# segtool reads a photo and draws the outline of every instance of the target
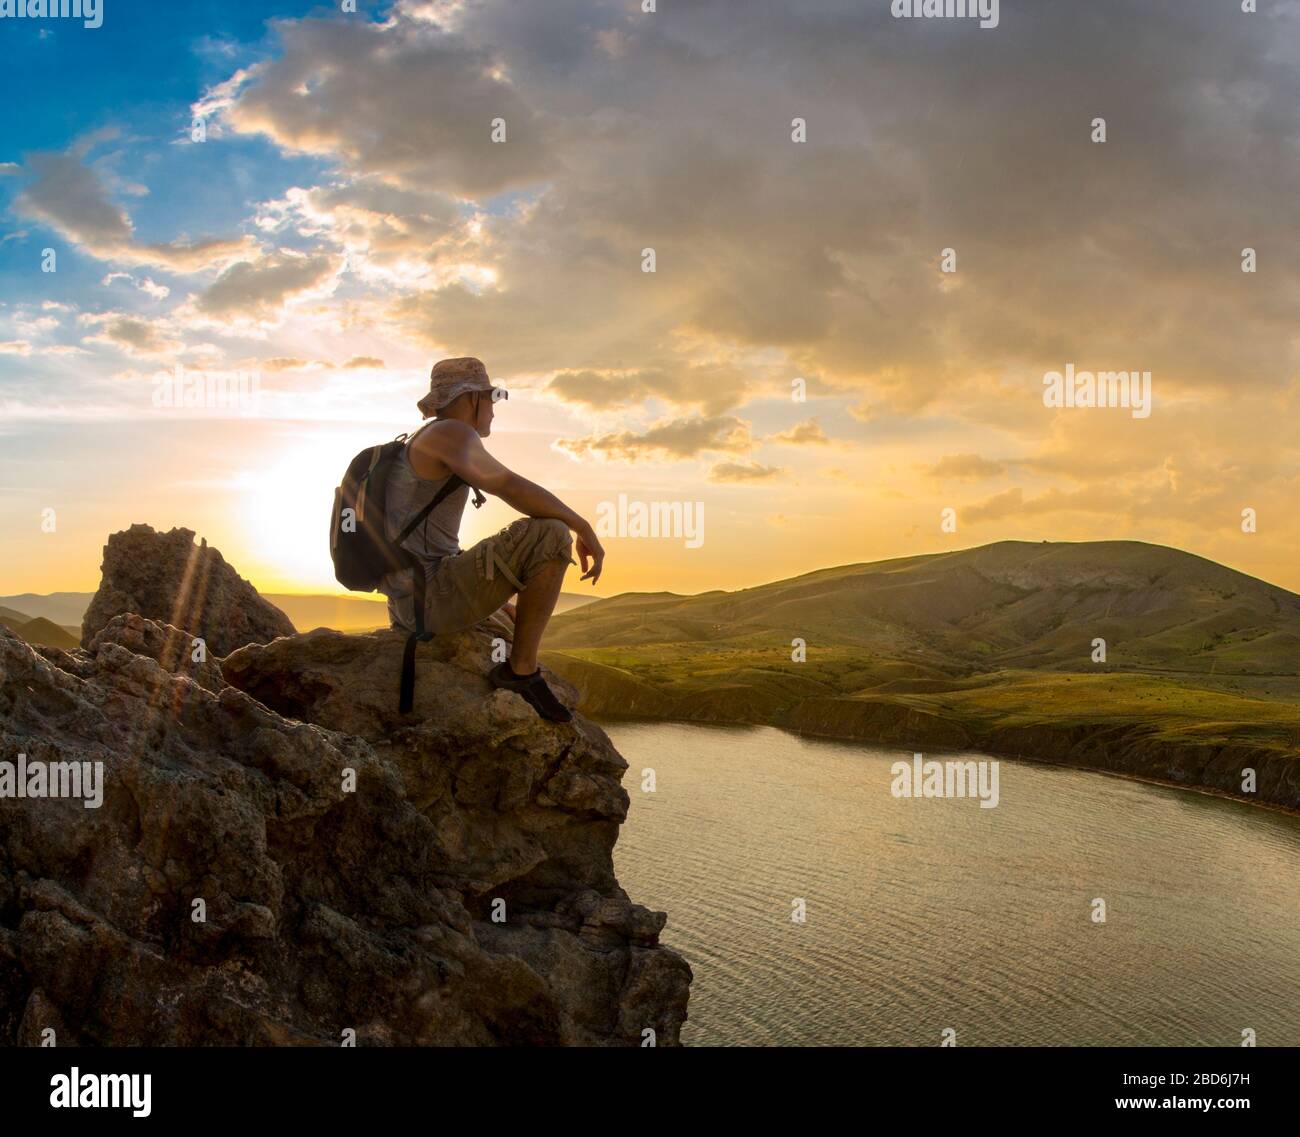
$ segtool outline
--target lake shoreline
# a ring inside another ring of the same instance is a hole
[[[602,715],[600,723],[629,764],[625,784],[647,767],[656,770],[656,793],[633,792],[614,856],[622,882],[671,917],[663,935],[696,969],[691,1018],[681,1038],[688,1045],[934,1046],[947,1026],[968,1046],[1232,1046],[1246,1021],[1271,1045],[1296,1041],[1296,1008],[1273,994],[1293,987],[1300,967],[1293,908],[1300,823],[1180,795],[1147,791],[1195,786],[1099,784],[1087,770],[1009,757],[1002,768],[999,807],[985,812],[973,801],[904,802],[891,792],[894,760],[911,758],[903,749],[729,724]],[[997,762],[978,750],[935,752],[925,755],[934,762]],[[806,924],[789,916],[799,898],[806,902]],[[1107,920],[1096,920],[1099,896],[1105,899]]]
[[[968,746],[925,746],[925,752],[933,755],[956,754],[976,749],[993,757],[1105,775],[1116,778],[1181,790],[1230,801],[1300,819],[1300,808],[1273,801],[1231,792],[1220,787],[1161,777],[1144,771],[1118,770],[1092,763],[1037,757],[984,744]],[[860,743],[877,747],[904,746],[897,739],[865,737],[861,734],[796,728],[777,722],[758,722],[735,719],[697,719],[641,715],[622,715],[605,711],[587,711],[580,706],[580,711],[601,725],[608,723],[692,725],[741,728],[770,727],[795,736],[845,743]]]

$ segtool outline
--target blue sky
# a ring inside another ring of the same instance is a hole
[[[167,240],[179,232],[226,232],[245,224],[254,203],[318,164],[285,157],[262,139],[232,139],[222,149],[175,146],[191,129],[190,107],[211,84],[268,55],[275,45],[266,5],[249,0],[193,0],[165,5],[136,0],[105,0],[103,26],[89,30],[73,19],[25,19],[0,21],[6,64],[0,71],[0,97],[7,112],[0,161],[19,163],[33,151],[61,151],[100,132],[112,133],[112,169],[123,181],[147,184],[150,193],[131,199],[131,217],[142,240]],[[31,236],[0,245],[1,301],[25,296],[24,276],[54,234],[38,222],[10,218],[6,219],[5,234],[24,230]],[[64,257],[58,280],[42,282],[55,299],[78,295],[103,276],[102,263]],[[275,18],[291,18],[322,9],[320,4],[284,2],[274,6]],[[7,212],[22,183],[0,178],[0,199]]]

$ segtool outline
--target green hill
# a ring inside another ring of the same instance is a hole
[[[78,647],[78,639],[59,626],[44,618],[38,618],[27,620],[22,618],[14,620],[0,615],[0,624],[19,635],[30,644],[56,647],[66,649],[72,649]]]
[[[1295,675],[1300,667],[1300,596],[1180,550],[1138,542],[1028,543],[1011,541],[955,552],[835,568],[732,593],[628,595],[601,601],[555,621],[547,643],[555,649],[699,644],[774,645],[803,637],[811,653],[828,648],[865,648],[873,661],[892,660],[922,672],[960,677],[1001,667],[1068,669],[1090,665],[1094,638],[1105,639],[1109,668]]]
[[[1300,805],[1300,765],[1300,596],[1192,554],[1142,542],[1032,543],[1008,541],[966,550],[834,568],[741,591],[678,597],[668,593],[619,596],[558,617],[547,632],[545,662],[577,685],[588,713],[715,722],[766,723],[829,736],[934,748],[972,747],[1182,781],[1186,763],[1202,778],[1207,764],[1240,750],[1268,763],[1281,789],[1274,798]],[[1105,662],[1093,662],[1094,640],[1105,640]],[[805,643],[806,660],[794,661],[795,639]]]

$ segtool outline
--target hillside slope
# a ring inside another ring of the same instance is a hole
[[[777,643],[802,637],[810,647],[855,647],[952,676],[1001,668],[1071,668],[1090,663],[1094,638],[1106,639],[1110,667],[1295,675],[1300,664],[1300,596],[1199,557],[1172,548],[1129,541],[1039,544],[1009,541],[955,552],[835,568],[732,593],[629,595],[601,601],[555,620],[546,642],[555,649],[665,645]]]
[[[1117,541],[1085,543],[1004,542],[956,552],[835,568],[734,593],[626,595],[557,618],[547,635],[545,661],[579,688],[583,710],[595,715],[777,725],[813,734],[921,749],[974,749],[1153,778],[1300,810],[1300,596],[1191,554],[1156,545]],[[1241,794],[1246,769],[1256,770],[1258,790]],[[1105,641],[1105,660],[1093,659],[1097,640]]]
[[[77,647],[77,638],[64,629],[41,617],[33,619],[11,619],[0,616],[0,624],[19,635],[30,644],[66,648]]]

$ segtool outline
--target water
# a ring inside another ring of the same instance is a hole
[[[615,723],[605,727],[631,765],[625,780],[633,805],[615,850],[616,873],[633,900],[670,914],[663,940],[686,956],[696,973],[683,1040],[696,1045],[938,1045],[949,1027],[960,1045],[1240,1045],[1244,1028],[1254,1029],[1259,1045],[1300,1045],[1300,819],[1221,799],[1078,771],[1001,761],[999,807],[982,810],[975,800],[897,799],[889,794],[891,763],[911,756],[899,750],[799,738],[773,729]],[[639,789],[645,766],[655,769],[657,793]],[[793,899],[806,899],[806,923],[791,921]],[[1092,922],[1093,898],[1106,900],[1106,923]]]

